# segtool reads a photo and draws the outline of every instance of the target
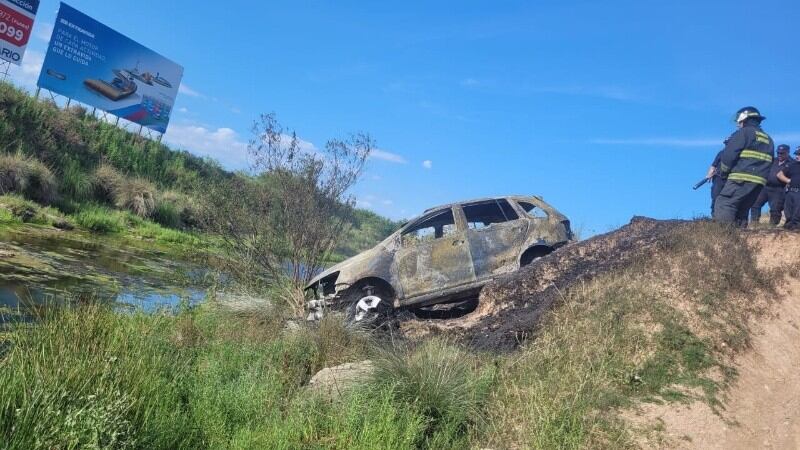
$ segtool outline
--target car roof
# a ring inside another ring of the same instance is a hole
[[[472,203],[504,199],[514,199],[535,198],[543,202],[542,196],[530,195],[505,195],[503,196],[490,197],[478,198],[474,199],[455,202],[447,204],[444,204],[426,209],[422,214],[423,215],[427,214],[433,211],[441,209],[450,208],[457,205],[462,205]]]

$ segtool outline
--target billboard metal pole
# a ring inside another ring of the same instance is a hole
[[[41,88],[37,86],[34,97],[37,101],[39,98]]]

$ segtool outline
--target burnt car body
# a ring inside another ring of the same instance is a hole
[[[385,313],[398,308],[415,308],[455,301],[475,295],[481,287],[498,275],[516,270],[537,258],[547,254],[571,241],[572,235],[568,219],[537,196],[505,196],[464,201],[432,208],[407,223],[376,246],[324,271],[311,280],[306,289],[314,294],[314,300],[307,303],[311,311],[309,319],[321,317],[323,308],[339,306],[350,309],[358,321],[369,309]]]

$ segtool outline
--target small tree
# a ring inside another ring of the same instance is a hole
[[[274,114],[264,114],[254,123],[248,149],[251,164],[249,175],[241,174],[232,180],[218,183],[207,188],[207,218],[212,218],[206,225],[219,234],[245,270],[253,271],[274,281],[288,274],[294,287],[298,287],[308,282],[321,267],[353,219],[354,198],[348,193],[362,173],[366,160],[375,144],[367,134],[357,133],[342,139],[330,139],[322,149],[315,148],[298,139],[295,132],[286,129],[277,122]]]

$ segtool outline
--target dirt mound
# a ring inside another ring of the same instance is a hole
[[[483,288],[476,310],[462,317],[445,321],[412,319],[402,322],[399,329],[408,338],[418,338],[432,334],[447,333],[466,343],[475,350],[504,351],[512,350],[529,337],[544,313],[561,297],[564,290],[579,283],[588,281],[599,275],[629,267],[641,258],[648,257],[670,232],[690,222],[677,220],[658,220],[635,216],[629,224],[615,231],[564,247],[558,251],[540,259],[517,272],[500,277]]]
[[[790,450],[800,448],[800,279],[789,273],[771,301],[771,307],[766,316],[752,318],[750,325],[754,336],[747,351],[735,356],[733,366],[738,376],[733,384],[728,388],[722,404],[715,412],[707,403],[697,402],[686,404],[645,404],[638,407],[634,415],[627,418],[644,430],[658,423],[657,428],[663,430],[663,434],[650,435],[650,441],[640,442],[645,447],[716,449],[743,449],[762,448]],[[788,233],[762,231],[748,234],[746,240],[755,251],[756,259],[760,269],[793,268],[800,259],[800,235]]]

